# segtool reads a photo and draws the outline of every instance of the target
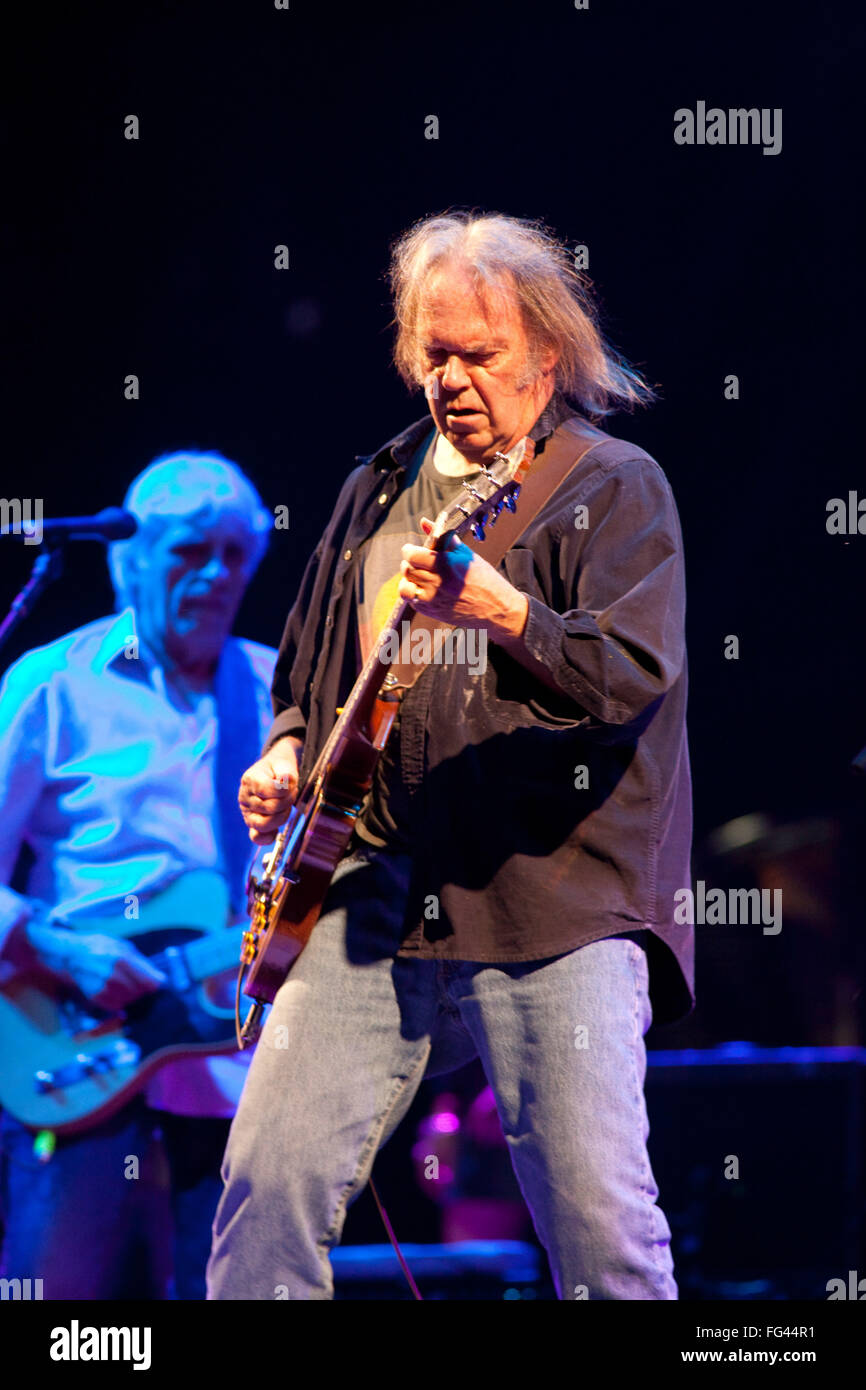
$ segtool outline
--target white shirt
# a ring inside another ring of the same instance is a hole
[[[129,894],[145,897],[166,887],[190,870],[207,869],[226,875],[220,852],[215,786],[218,721],[214,693],[185,698],[167,686],[162,669],[135,639],[134,613],[130,611],[94,622],[24,656],[9,669],[0,687],[0,950],[11,928],[30,917],[30,899],[39,899],[73,928],[78,920],[109,935],[129,935],[121,926]],[[236,1107],[251,1054],[237,1054],[169,1063],[151,1080],[145,1093],[150,1104],[184,1115],[232,1116]],[[263,743],[272,723],[270,687],[277,652],[259,644],[232,638],[241,644],[254,672],[258,720]],[[7,887],[24,843],[35,857],[24,898]]]

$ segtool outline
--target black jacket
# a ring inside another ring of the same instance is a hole
[[[654,1020],[666,1022],[689,1010],[693,996],[693,928],[674,924],[674,893],[690,884],[691,790],[685,719],[687,682],[684,640],[684,571],[680,527],[670,487],[657,463],[637,446],[600,434],[601,442],[589,451],[504,558],[499,567],[530,602],[523,642],[554,676],[559,694],[490,642],[486,673],[470,676],[465,665],[430,665],[406,696],[401,710],[400,761],[409,794],[413,845],[412,884],[400,955],[502,962],[544,959],[607,936],[646,927]],[[272,689],[275,719],[265,747],[286,733],[305,738],[301,778],[309,772],[357,675],[353,568],[359,545],[370,535],[401,486],[407,462],[434,426],[426,416],[359,464],[345,480],[329,525],[310,560],[283,635]],[[572,410],[556,396],[531,433],[542,449],[545,434]],[[430,895],[436,895],[438,917],[429,912]]]

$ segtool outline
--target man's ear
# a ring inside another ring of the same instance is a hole
[[[123,578],[123,597],[126,605],[132,607],[136,605],[139,595],[139,584],[141,572],[144,567],[142,553],[134,546],[124,558],[122,570]]]
[[[560,359],[560,352],[555,348],[551,346],[543,351],[539,359],[539,369],[543,374],[547,374],[555,368]]]

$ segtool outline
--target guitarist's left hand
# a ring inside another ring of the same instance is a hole
[[[520,638],[525,626],[528,609],[528,599],[490,564],[457,539],[453,538],[446,550],[433,551],[410,543],[402,547],[401,578],[398,593],[419,612],[455,626],[484,628],[491,639],[507,646],[510,639]],[[429,534],[433,524],[429,519],[421,517],[422,530]]]

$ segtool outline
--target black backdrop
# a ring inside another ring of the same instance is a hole
[[[859,425],[863,295],[862,224],[858,224],[864,19],[849,5],[736,0],[724,5],[595,0],[582,12],[568,0],[408,6],[185,2],[20,9],[4,60],[8,299],[2,495],[43,497],[46,516],[90,511],[120,500],[130,480],[155,454],[186,446],[218,448],[252,475],[268,504],[291,509],[247,598],[237,630],[276,645],[294,589],[354,455],[371,450],[424,411],[423,396],[409,397],[389,363],[389,310],[384,276],[390,239],[417,217],[456,205],[542,218],[572,244],[585,243],[610,337],[662,390],[662,404],[609,426],[650,450],[669,474],[680,508],[688,559],[691,740],[697,834],[754,808],[792,817],[834,807],[845,794],[850,760],[866,741],[862,581],[866,536],[828,536],[826,501],[866,485]],[[109,610],[112,600],[98,545],[82,545],[2,660]],[[674,110],[697,104],[783,109],[783,148],[773,157],[757,146],[683,147],[673,142]],[[0,600],[10,601],[35,552],[3,539]],[[140,376],[141,400],[124,400],[126,374]],[[274,245],[289,245],[290,269],[274,269]],[[739,635],[739,661],[723,659],[726,635]],[[723,398],[726,374],[739,376],[740,400]],[[140,139],[124,139],[124,117],[139,117]],[[426,116],[439,117],[439,140],[425,139]]]

